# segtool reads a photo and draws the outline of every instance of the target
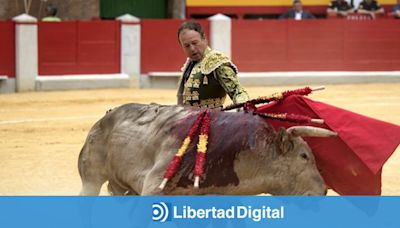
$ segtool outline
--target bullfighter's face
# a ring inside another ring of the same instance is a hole
[[[179,34],[179,38],[180,44],[184,52],[187,57],[194,61],[199,61],[203,59],[205,50],[206,50],[207,46],[207,41],[204,36],[203,38],[197,31],[187,29],[183,31]]]

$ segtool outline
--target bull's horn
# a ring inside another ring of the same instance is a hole
[[[320,137],[330,137],[338,135],[336,134],[338,133],[322,128],[307,126],[294,126],[289,128],[288,127],[287,132],[290,134],[294,136],[301,136]]]

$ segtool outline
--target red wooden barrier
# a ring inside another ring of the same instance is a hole
[[[232,57],[241,72],[280,71],[385,71],[400,70],[400,41],[400,20],[393,20],[385,19],[366,21],[356,21],[331,19],[323,20],[295,21],[291,20],[266,20],[262,21],[248,20],[232,20]],[[85,21],[81,22],[39,23],[39,75],[85,74],[120,73],[120,21]],[[153,71],[179,71],[185,59],[177,39],[177,30],[183,20],[153,20],[147,19],[141,21],[141,73],[147,73]],[[13,22],[0,22],[0,74],[15,77],[15,30]],[[203,24],[207,37],[209,34],[209,21],[203,19]]]
[[[333,20],[314,20],[302,21],[284,20],[254,21],[232,20],[232,54],[234,62],[238,65],[240,71],[244,72],[267,71],[385,71],[400,70],[400,44],[399,40],[400,34],[400,20],[394,20],[352,21],[331,19]]]
[[[15,26],[14,22],[10,21],[0,21],[0,56],[0,75],[5,75],[9,77],[15,77]]]
[[[120,73],[120,21],[72,21],[70,22],[60,22],[56,23],[40,22],[38,24],[39,58],[39,75],[45,75],[76,74],[97,74]]]
[[[145,73],[157,71],[180,71],[181,68],[186,59],[178,42],[177,33],[178,28],[184,22],[181,20],[142,19],[141,22],[141,72]],[[205,19],[200,21],[207,36],[209,35],[209,22]]]
[[[400,33],[400,21],[396,20],[376,20],[372,21],[345,21],[346,26],[344,32],[344,61],[347,69],[351,69],[355,68],[361,70],[372,71],[376,70],[381,71],[400,70],[400,39],[399,41]]]

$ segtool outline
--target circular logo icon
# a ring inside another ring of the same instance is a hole
[[[164,222],[168,219],[169,211],[169,209],[166,203],[162,202],[158,203],[154,203],[152,206],[152,217],[153,221]]]

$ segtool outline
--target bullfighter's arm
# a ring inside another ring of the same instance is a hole
[[[241,86],[239,82],[236,74],[234,70],[228,65],[222,65],[215,70],[217,80],[219,81],[221,85],[232,100],[235,103],[245,102],[250,99],[249,98],[248,94],[245,89]]]

